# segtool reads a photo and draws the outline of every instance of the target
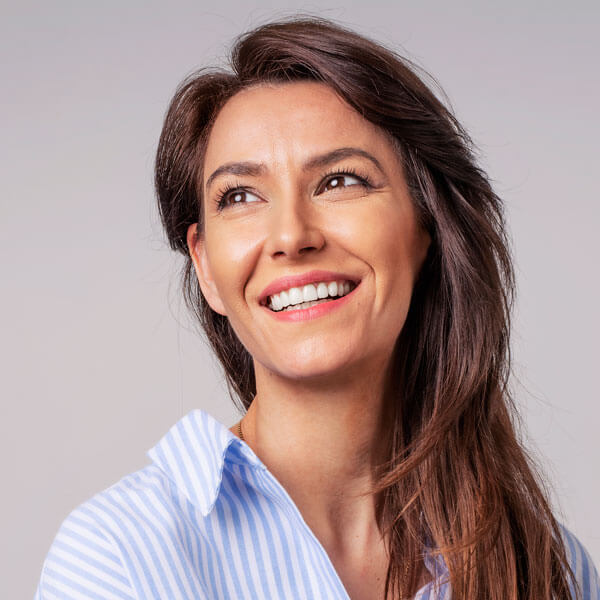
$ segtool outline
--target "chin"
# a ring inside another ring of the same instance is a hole
[[[290,358],[290,362],[286,363],[283,357],[279,357],[277,364],[272,364],[266,367],[270,372],[279,377],[300,383],[302,382],[307,383],[324,384],[329,382],[334,383],[337,381],[349,381],[352,372],[356,372],[356,366],[354,361],[346,360],[342,357],[338,355],[332,356],[331,354],[327,356],[313,355],[308,360],[304,361],[299,360],[297,356]]]

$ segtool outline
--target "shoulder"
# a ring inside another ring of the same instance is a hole
[[[575,534],[563,524],[558,522],[565,545],[567,555],[567,559],[575,577],[575,579],[580,590],[582,600],[600,600],[600,577],[592,559],[587,549],[581,542]],[[570,589],[574,598],[573,589]]]
[[[35,600],[86,596],[129,599],[138,597],[136,591],[140,583],[136,580],[139,569],[137,554],[146,553],[153,544],[147,533],[157,519],[161,507],[169,506],[169,498],[172,492],[170,483],[163,473],[153,465],[148,466],[126,476],[110,487],[98,493],[72,510],[61,524],[44,561]]]

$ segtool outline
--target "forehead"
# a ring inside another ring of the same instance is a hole
[[[310,155],[344,146],[361,146],[374,150],[384,147],[389,151],[391,145],[382,131],[365,119],[336,94],[329,86],[316,82],[294,82],[279,84],[266,84],[242,90],[227,101],[217,117],[210,134],[205,156],[205,174],[224,162],[250,160],[272,163],[300,160]]]

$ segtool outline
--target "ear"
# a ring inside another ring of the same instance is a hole
[[[190,254],[202,293],[208,303],[213,310],[221,315],[226,316],[226,311],[214,281],[212,275],[206,251],[203,237],[198,234],[198,227],[196,222],[188,227],[187,234],[187,243]]]

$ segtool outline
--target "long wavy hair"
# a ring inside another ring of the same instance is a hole
[[[194,73],[179,86],[167,112],[156,156],[155,181],[160,214],[171,247],[185,256],[182,278],[185,301],[196,317],[223,367],[232,399],[243,413],[257,394],[252,358],[238,339],[227,318],[213,311],[201,293],[186,242],[187,227],[195,222],[203,232],[202,166],[206,144],[215,118],[226,101],[242,89],[266,82],[316,81],[331,87],[346,103],[388,135],[400,155],[419,220],[433,239],[415,287],[406,321],[393,352],[390,391],[394,412],[389,458],[378,473],[373,493],[382,498],[377,519],[388,540],[390,557],[385,586],[385,598],[411,598],[417,590],[424,545],[444,560],[454,600],[533,600],[570,598],[569,580],[576,581],[568,563],[559,523],[553,516],[542,474],[519,440],[519,417],[509,389],[510,359],[509,335],[514,292],[514,274],[502,203],[485,174],[476,164],[473,142],[453,114],[424,81],[417,66],[391,50],[333,22],[315,17],[297,17],[260,26],[238,38],[231,52],[231,70],[207,69]]]

